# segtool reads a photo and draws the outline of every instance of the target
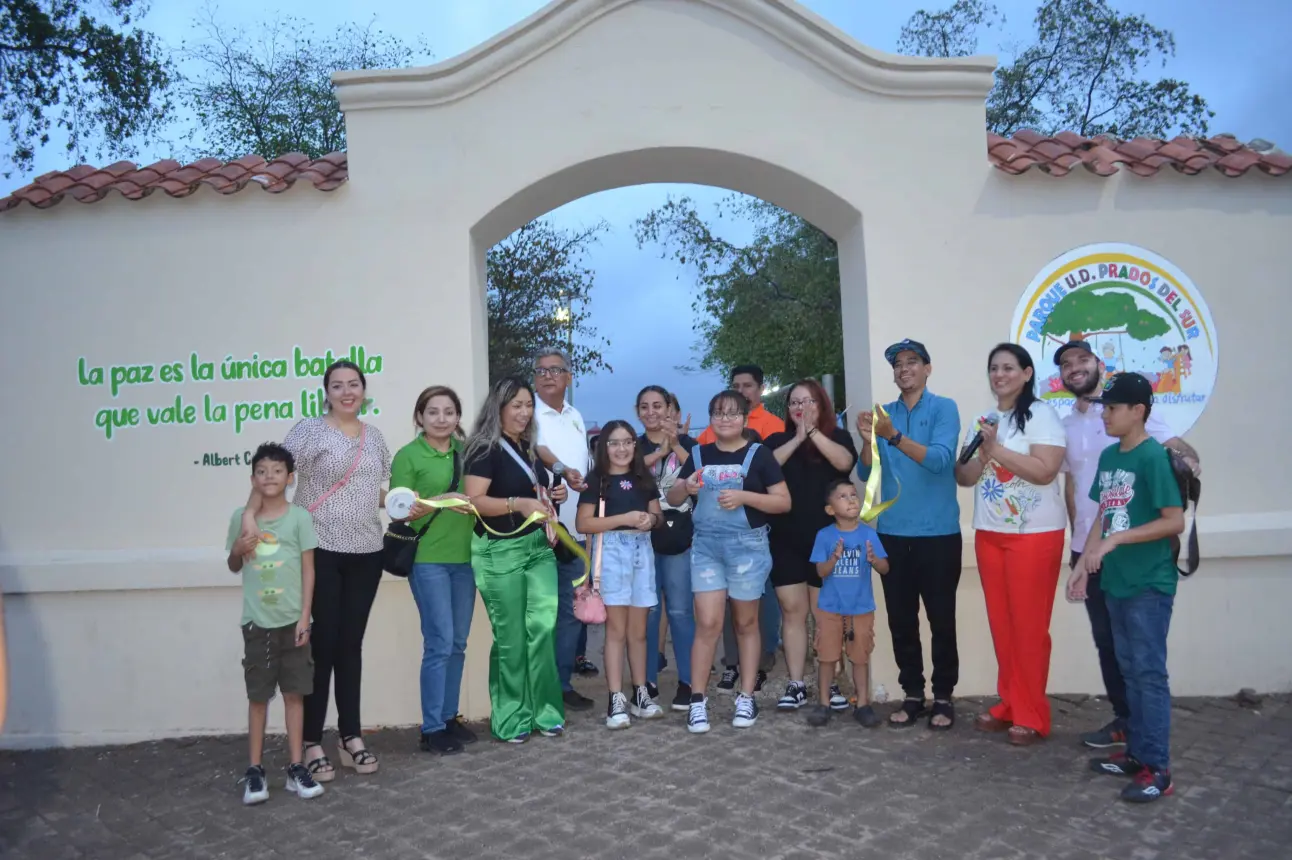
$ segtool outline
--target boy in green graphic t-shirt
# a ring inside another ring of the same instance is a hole
[[[324,790],[303,765],[303,698],[313,690],[314,669],[309,640],[314,579],[314,551],[319,542],[309,512],[288,502],[284,494],[294,479],[294,456],[279,444],[261,444],[252,459],[252,484],[264,500],[257,516],[257,535],[243,537],[241,507],[232,514],[227,537],[228,569],[243,576],[242,634],[244,641],[244,674],[249,706],[249,735],[250,765],[244,777],[244,804],[258,804],[268,799],[268,789],[261,759],[269,702],[278,688],[283,694],[290,757],[285,788],[303,798],[319,796]]]
[[[1089,489],[1090,498],[1099,503],[1098,517],[1068,583],[1069,600],[1084,600],[1088,576],[1098,570],[1110,615],[1115,653],[1125,681],[1130,714],[1126,752],[1090,762],[1096,772],[1135,779],[1120,795],[1129,802],[1151,802],[1173,793],[1169,764],[1170,694],[1167,666],[1167,638],[1178,578],[1170,540],[1185,529],[1181,496],[1166,450],[1145,432],[1145,423],[1152,408],[1153,388],[1146,378],[1136,373],[1119,373],[1100,399],[1106,434],[1120,441],[1101,452],[1096,480]]]

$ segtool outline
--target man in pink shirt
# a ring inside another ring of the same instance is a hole
[[[1059,348],[1054,356],[1064,387],[1075,396],[1075,407],[1063,420],[1067,444],[1064,462],[1066,504],[1072,531],[1070,566],[1075,565],[1097,516],[1098,504],[1089,499],[1089,490],[1096,476],[1100,454],[1117,440],[1107,437],[1101,417],[1103,407],[1093,401],[1098,398],[1106,370],[1086,340],[1073,340]],[[1115,653],[1108,609],[1097,573],[1090,576],[1085,602],[1108,699],[1114,709],[1114,719],[1102,728],[1082,735],[1081,742],[1088,747],[1100,749],[1124,745],[1129,711],[1124,682]],[[1177,451],[1198,471],[1198,453],[1176,435],[1156,412],[1151,412],[1146,424],[1146,432],[1160,443]]]

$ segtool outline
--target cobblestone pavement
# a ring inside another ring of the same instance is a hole
[[[322,797],[304,802],[282,791],[283,742],[271,739],[266,761],[274,775],[268,804],[244,809],[235,781],[245,766],[243,737],[190,739],[112,748],[0,753],[0,857],[10,860],[189,858],[561,858],[872,858],[924,860],[985,858],[1234,860],[1287,858],[1292,840],[1292,697],[1269,697],[1254,711],[1224,700],[1179,700],[1174,711],[1175,796],[1142,808],[1118,801],[1119,780],[1090,773],[1076,734],[1102,723],[1107,710],[1099,700],[1055,696],[1055,733],[1047,743],[1023,750],[969,727],[979,701],[959,700],[960,723],[953,732],[861,728],[848,717],[813,731],[800,715],[775,714],[772,689],[762,695],[766,708],[752,730],[730,728],[731,699],[713,698],[714,731],[701,737],[687,734],[680,714],[614,734],[602,728],[603,695],[594,679],[579,684],[598,699],[598,710],[572,716],[567,736],[510,746],[484,740],[457,757],[437,758],[417,751],[414,729],[372,733],[369,745],[382,756],[381,773],[364,778],[343,772]],[[662,691],[671,698],[671,672]]]

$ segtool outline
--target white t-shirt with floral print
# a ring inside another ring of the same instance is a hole
[[[1058,477],[1048,485],[1037,486],[1013,474],[993,460],[988,463],[974,488],[974,506],[973,525],[976,530],[1017,534],[1026,534],[1065,530],[1067,524],[1067,514]],[[1019,432],[1011,414],[999,422],[997,440],[1009,451],[1027,455],[1032,445],[1044,445],[1062,448],[1066,447],[1066,433],[1056,411],[1042,400],[1032,404],[1024,431]],[[976,416],[967,429],[965,439],[966,445],[979,430],[981,418]]]
[[[365,422],[365,438],[361,460],[345,484],[329,496],[312,515],[320,549],[345,553],[368,553],[382,551],[384,531],[380,516],[381,489],[391,475],[391,456],[381,431]],[[359,450],[360,438],[352,438],[334,428],[322,418],[307,418],[297,423],[282,442],[296,460],[296,487],[293,503],[307,509],[332,488],[349,470]]]

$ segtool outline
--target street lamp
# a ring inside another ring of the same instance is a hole
[[[566,353],[569,360],[573,362],[573,341],[574,327],[572,311],[572,299],[567,301],[563,293],[558,295],[558,305],[554,313],[554,319],[557,324],[566,328]],[[568,394],[570,404],[574,405],[575,383],[572,366],[570,370],[571,376]]]

